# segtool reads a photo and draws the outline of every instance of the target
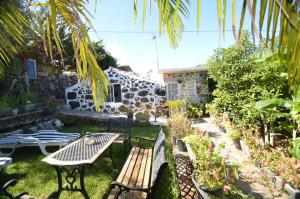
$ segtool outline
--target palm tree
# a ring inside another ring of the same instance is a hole
[[[99,105],[104,102],[105,96],[107,92],[107,79],[97,62],[94,51],[92,47],[87,28],[82,21],[86,21],[89,27],[94,30],[92,23],[89,19],[91,15],[86,8],[88,0],[44,0],[43,3],[32,3],[32,0],[23,0],[24,9],[19,8],[18,0],[0,0],[0,41],[0,75],[3,76],[5,67],[9,65],[10,60],[18,51],[18,47],[24,45],[24,31],[28,25],[26,19],[21,12],[31,6],[36,6],[43,7],[49,11],[47,18],[43,21],[43,29],[40,35],[44,41],[44,48],[51,58],[52,52],[51,38],[54,38],[56,47],[61,56],[63,55],[63,46],[57,30],[58,24],[62,23],[66,25],[72,37],[72,43],[75,55],[78,77],[83,80],[90,79],[93,90],[93,95],[96,107],[99,111]],[[260,41],[262,37],[262,27],[266,18],[267,24],[266,38],[271,38],[273,46],[278,26],[279,28],[280,48],[279,52],[282,58],[287,62],[290,88],[295,93],[300,82],[300,40],[300,19],[299,15],[300,5],[300,0],[243,0],[241,17],[238,34],[236,34],[236,0],[231,0],[232,8],[232,27],[234,36],[238,42],[243,29],[245,15],[247,10],[252,20],[252,36]],[[144,25],[147,8],[155,4],[159,14],[159,29],[160,35],[166,32],[172,47],[177,47],[184,29],[182,18],[189,16],[190,0],[144,0],[142,12],[143,14],[142,20]],[[217,6],[219,27],[220,31],[225,28],[226,8],[227,0],[217,0]],[[200,20],[201,0],[197,0],[197,25],[199,30],[200,24]],[[134,18],[136,19],[138,10],[137,9],[138,0],[133,0],[134,4]],[[257,9],[259,9],[259,21],[258,28],[255,23]],[[260,7],[256,5],[260,3]]]

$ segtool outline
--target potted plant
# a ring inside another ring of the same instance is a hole
[[[192,176],[192,180],[197,190],[205,199],[216,198],[231,198],[237,195],[243,195],[241,191],[238,190],[236,186],[236,182],[238,178],[237,166],[233,165],[227,165],[224,160],[219,154],[224,145],[220,145],[219,147],[215,148],[211,140],[207,134],[203,134],[201,137],[197,135],[192,135],[188,136],[185,140],[188,145],[191,149],[194,154],[195,158],[193,164],[195,169]]]
[[[30,112],[35,111],[37,106],[36,104],[38,101],[38,99],[39,97],[37,93],[32,91],[29,91],[22,94],[19,99],[19,102],[21,106],[19,107],[20,111],[24,113],[26,112]]]
[[[135,117],[136,119],[136,121],[143,123],[149,123],[150,118],[150,114],[149,111],[145,110],[146,111],[136,113]]]

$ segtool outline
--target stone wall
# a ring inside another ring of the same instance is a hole
[[[12,88],[11,93],[15,94],[16,96],[20,96],[22,93],[27,91],[28,90],[37,92],[41,101],[45,102],[50,99],[54,98],[62,101],[63,103],[65,100],[65,89],[70,86],[75,84],[77,81],[77,77],[75,76],[61,75],[57,77],[51,76],[43,77],[39,77],[35,79],[21,78],[15,78],[11,79],[12,84]]]
[[[162,115],[164,110],[163,104],[166,99],[166,94],[164,85],[161,85],[155,82],[146,79],[133,73],[129,72],[122,71],[118,69],[114,68],[110,68],[104,71],[108,77],[111,84],[121,84],[121,94],[122,98],[121,102],[107,102],[105,107],[101,107],[101,112],[124,114],[131,112],[135,113],[147,110],[153,115],[156,113],[156,115]],[[66,89],[66,98],[67,104],[70,104],[72,108],[83,110],[95,111],[94,103],[92,97],[92,92],[90,87],[88,83],[84,84],[78,83]]]
[[[208,76],[207,71],[196,71],[192,72],[179,72],[167,73],[163,73],[163,77],[164,81],[166,84],[171,83],[177,83],[179,88],[185,90],[186,88],[186,82],[189,81],[195,81],[196,90],[196,94],[188,97],[187,99],[188,101],[197,103],[203,105],[206,103],[208,96]],[[178,96],[178,98],[186,98],[186,96],[181,95],[183,96]]]

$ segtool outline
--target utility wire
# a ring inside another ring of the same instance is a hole
[[[150,31],[152,30],[144,31],[134,31],[116,30],[100,30],[92,31],[94,30],[89,30],[89,32],[106,33],[126,34],[157,34],[160,32],[158,31]],[[185,30],[181,32],[188,33],[205,33],[220,32],[220,30],[198,30],[200,31],[194,30]],[[225,31],[226,32],[230,32],[234,31],[229,29],[227,30],[221,30],[221,32]],[[245,29],[242,31],[252,31],[249,29]],[[261,30],[261,32],[267,32],[267,30]],[[168,31],[162,31],[162,33],[166,33]],[[278,33],[279,33],[279,31],[275,31]]]

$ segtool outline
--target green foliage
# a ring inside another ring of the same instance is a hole
[[[39,97],[38,94],[38,93],[32,91],[28,91],[28,92],[23,93],[20,97],[19,101],[21,105],[30,104],[30,103],[34,103],[38,102]]]
[[[7,94],[5,95],[3,95],[0,99],[0,108],[5,108],[9,107],[14,108],[18,106],[18,98],[16,96]]]
[[[195,103],[187,103],[187,113],[189,118],[200,118],[203,114],[203,113],[202,109],[200,105]]]
[[[171,114],[174,113],[178,112],[183,111],[185,107],[186,101],[187,100],[183,99],[181,100],[173,100],[165,102],[164,105],[168,107],[170,111]]]
[[[136,120],[139,121],[149,121],[150,115],[149,111],[145,110],[146,111],[136,113],[135,116]]]
[[[236,128],[238,127],[236,127],[229,122],[226,122],[224,125],[226,130],[226,134],[227,133],[229,134],[229,138],[234,142],[236,142],[240,141],[241,137],[241,135],[238,129]]]
[[[290,153],[297,159],[300,160],[300,138],[296,138],[294,141],[293,146],[294,147],[290,149]]]
[[[216,87],[213,93],[214,97],[213,102],[220,113],[227,111],[231,119],[236,123],[249,124],[261,119],[262,112],[244,107],[246,104],[260,100],[287,96],[287,76],[282,74],[286,73],[286,68],[279,64],[278,60],[275,60],[260,62],[253,56],[257,54],[258,50],[250,41],[249,36],[246,32],[241,38],[240,45],[233,45],[226,49],[218,49],[213,57],[209,61],[209,75],[213,80],[217,82]],[[271,117],[266,111],[264,119],[265,118]]]
[[[237,166],[233,165],[226,165],[225,161],[219,154],[221,149],[224,148],[224,145],[220,145],[218,148],[214,148],[213,144],[211,140],[208,135],[204,134],[202,135],[191,135],[186,138],[185,141],[191,148],[194,154],[196,159],[194,163],[193,162],[196,172],[196,176],[195,177],[199,184],[206,188],[215,189],[219,189],[224,190],[224,194],[228,195],[240,192],[236,187],[236,180],[238,179],[238,175]]]

